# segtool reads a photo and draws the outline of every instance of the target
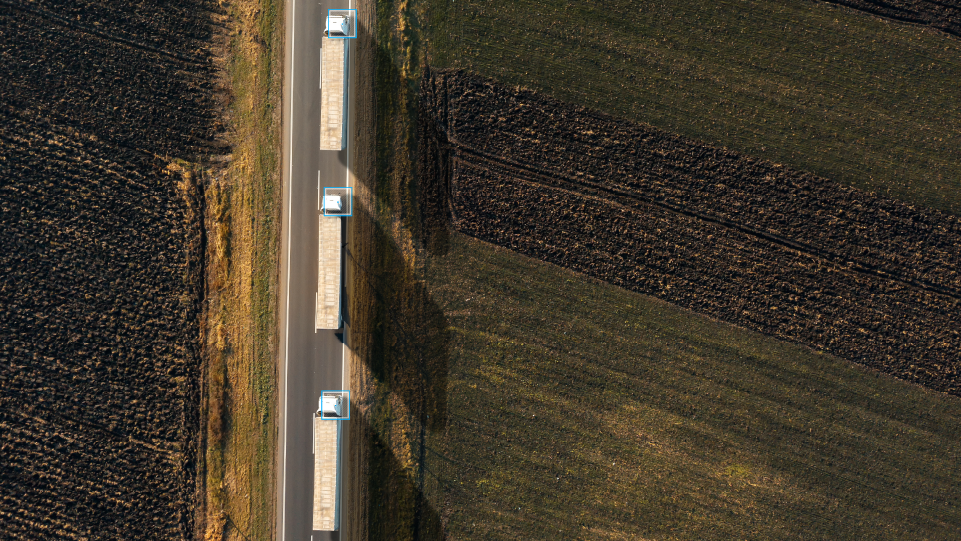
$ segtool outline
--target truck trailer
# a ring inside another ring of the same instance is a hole
[[[348,40],[341,36],[347,36],[351,22],[349,17],[339,16],[328,16],[325,28],[325,37],[322,41],[321,95],[320,150],[342,150],[345,144],[347,93]]]
[[[314,471],[312,521],[312,529],[316,531],[338,531],[340,523],[341,461],[342,420],[322,419],[323,405],[314,416]]]
[[[343,218],[320,214],[319,219],[318,273],[318,284],[315,311],[315,329],[340,329],[342,325],[341,308],[341,266],[342,224]]]

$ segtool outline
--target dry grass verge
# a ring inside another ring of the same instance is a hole
[[[375,179],[375,139],[376,121],[374,99],[374,67],[377,49],[373,31],[376,18],[376,8],[373,2],[360,2],[357,6],[359,32],[351,84],[351,106],[354,112],[351,124],[352,160],[350,166],[354,180],[354,206],[360,209],[348,220],[345,281],[347,293],[348,312],[351,318],[347,335],[350,372],[348,378],[353,400],[347,454],[347,499],[344,503],[348,512],[344,529],[348,540],[370,539],[367,520],[370,504],[369,482],[371,453],[369,428],[364,421],[369,414],[371,377],[364,361],[369,357],[375,330],[372,321],[375,299],[368,280],[360,267],[369,268],[377,253],[371,243],[373,223],[368,209],[374,208],[373,199]]]
[[[277,342],[275,326],[278,279],[280,174],[280,109],[283,32],[282,3],[277,0],[234,0],[228,3],[230,36],[220,61],[225,86],[230,90],[229,121],[233,150],[222,168],[208,172],[207,186],[209,246],[208,365],[208,440],[206,456],[206,539],[269,539],[273,536],[276,365],[274,361]]]
[[[416,190],[414,186],[415,120],[420,64],[418,17],[412,2],[384,2],[360,10],[361,28],[355,96],[356,152],[352,166],[357,178],[355,214],[350,223],[349,250],[347,254],[351,322],[349,343],[357,361],[351,363],[351,386],[357,410],[351,413],[351,521],[348,534],[351,539],[433,539],[440,534],[440,516],[423,495],[423,462],[429,420],[446,406],[432,398],[443,395],[445,368],[432,362],[444,359],[440,315],[427,296],[415,265]]]

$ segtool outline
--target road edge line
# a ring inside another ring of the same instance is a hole
[[[282,440],[282,463],[280,475],[281,481],[280,497],[282,501],[281,514],[280,535],[278,541],[285,541],[286,515],[286,470],[288,417],[287,413],[288,399],[288,384],[289,372],[288,367],[289,333],[290,261],[291,256],[290,239],[292,219],[292,191],[293,128],[294,102],[293,98],[294,86],[295,64],[294,58],[296,49],[295,44],[296,22],[296,0],[291,0],[291,19],[290,64],[289,112],[288,165],[287,244],[287,262],[285,302],[284,349],[283,367],[284,373],[284,404],[283,408],[284,426],[284,436]]]

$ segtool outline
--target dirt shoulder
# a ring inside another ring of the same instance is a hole
[[[370,404],[369,393],[371,382],[366,360],[371,355],[373,333],[372,328],[375,300],[369,279],[362,270],[370,267],[376,253],[371,241],[373,228],[370,209],[374,208],[376,115],[374,94],[376,43],[374,32],[376,25],[375,5],[371,2],[357,2],[359,34],[351,79],[351,106],[354,112],[351,121],[352,154],[349,166],[353,174],[354,197],[355,207],[361,209],[351,221],[348,230],[348,248],[345,254],[348,313],[352,316],[348,330],[349,386],[353,393],[355,410],[351,415],[358,421],[350,422],[347,455],[346,497],[343,505],[347,511],[345,531],[349,540],[369,539],[367,520],[369,513],[370,438],[368,425],[361,420],[368,415]]]

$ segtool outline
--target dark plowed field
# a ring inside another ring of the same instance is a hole
[[[67,2],[0,2],[0,270],[0,512],[0,539],[193,539],[201,370],[199,351],[204,242],[200,219],[203,202],[199,189],[167,169],[173,159],[199,160],[220,148],[214,138],[220,129],[211,68],[206,53],[212,35],[210,4],[198,0],[153,3],[92,1]]]
[[[961,395],[961,274],[961,219],[836,185],[822,178],[690,141],[648,127],[567,105],[527,91],[513,90],[454,70],[425,76],[422,92],[421,138],[425,225],[428,241],[448,222],[468,235],[582,272],[635,291],[650,294],[713,317],[835,353],[840,356],[938,390]]]
[[[961,3],[956,0],[824,0],[828,2],[843,5],[891,19],[929,26],[956,36],[961,36]]]

